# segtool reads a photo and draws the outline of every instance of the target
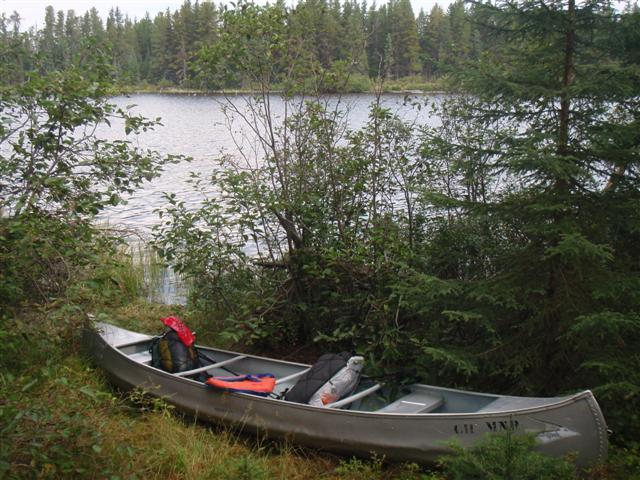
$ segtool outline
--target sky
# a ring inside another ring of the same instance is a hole
[[[104,21],[111,7],[118,6],[122,12],[132,18],[143,18],[147,11],[153,16],[160,11],[164,11],[167,7],[174,11],[182,4],[184,0],[85,0],[0,0],[0,13],[4,13],[8,17],[16,10],[21,16],[21,29],[25,30],[34,25],[41,27],[44,22],[44,14],[46,5],[52,5],[56,11],[73,9],[77,15],[81,15],[94,6]],[[411,0],[415,15],[417,15],[421,8],[428,12],[436,2],[445,9],[453,0]],[[384,4],[386,0],[377,0],[378,5]],[[266,0],[256,0],[256,3],[266,3]],[[214,0],[214,3],[219,4],[221,0]],[[293,4],[296,0],[288,0]],[[371,5],[373,0],[366,2]]]

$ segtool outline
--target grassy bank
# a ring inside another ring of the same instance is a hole
[[[80,347],[80,333],[85,311],[77,305],[56,304],[43,308],[23,310],[16,319],[5,319],[2,330],[2,350],[3,368],[0,377],[0,412],[2,444],[0,448],[0,476],[4,478],[171,478],[261,479],[284,478],[289,479],[322,478],[332,479],[389,478],[425,478],[415,465],[383,467],[380,461],[347,460],[298,448],[292,445],[271,442],[222,427],[201,424],[180,415],[162,401],[148,397],[142,391],[122,392],[113,389],[83,354]],[[185,314],[180,307],[175,308],[138,301],[119,306],[101,307],[102,315],[122,325],[157,331],[158,316],[168,313]]]
[[[380,458],[368,460],[346,459],[264,439],[224,427],[201,424],[181,415],[164,402],[147,396],[142,391],[122,392],[111,387],[99,370],[94,369],[80,349],[80,333],[85,311],[77,305],[59,303],[43,308],[23,310],[16,319],[4,319],[2,331],[2,351],[3,367],[0,379],[2,442],[0,449],[0,475],[4,478],[91,478],[260,479],[428,479],[465,478],[437,471],[429,471],[415,465],[385,465]],[[169,313],[186,314],[182,308],[136,301],[117,306],[100,306],[101,315],[119,324],[157,332],[157,316]],[[614,449],[609,463],[589,473],[587,478],[617,480],[638,478],[638,450]],[[545,478],[571,478],[562,476],[550,476]]]

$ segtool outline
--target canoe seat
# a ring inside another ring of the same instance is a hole
[[[427,413],[439,408],[443,403],[443,397],[427,395],[425,393],[413,392],[398,399],[392,403],[376,411],[378,412],[387,413]]]
[[[150,364],[152,357],[151,359],[151,354],[147,351],[142,351],[144,352],[140,352],[129,355],[129,359],[130,358],[135,361],[144,364]]]

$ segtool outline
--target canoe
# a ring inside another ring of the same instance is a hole
[[[196,347],[216,363],[196,370],[172,374],[150,366],[149,344],[154,337],[99,322],[85,328],[84,345],[90,355],[113,383],[125,389],[140,388],[200,420],[224,423],[279,439],[340,454],[367,457],[374,453],[391,461],[407,461],[430,464],[452,451],[448,445],[452,440],[465,447],[472,446],[490,433],[511,431],[515,434],[533,434],[539,452],[560,457],[572,452],[578,466],[586,467],[604,460],[607,454],[608,442],[607,427],[601,409],[589,390],[568,396],[548,398],[522,397],[488,394],[421,384],[396,389],[365,380],[353,395],[322,408],[278,399],[213,389],[194,379],[202,369],[215,376],[228,376],[230,371],[239,374],[272,373],[276,378],[275,394],[292,387],[309,365],[200,346]]]

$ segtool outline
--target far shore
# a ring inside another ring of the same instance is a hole
[[[237,89],[207,90],[187,88],[150,86],[126,86],[118,89],[115,93],[122,94],[160,94],[183,95],[199,96],[220,95],[252,95],[261,94],[262,92],[258,90],[246,89]],[[433,85],[434,88],[396,89],[383,89],[381,93],[386,94],[421,95],[443,94],[447,92],[439,85]],[[323,92],[328,95],[369,94],[373,94],[378,93],[372,90],[366,91]],[[273,89],[268,92],[272,94],[280,94],[284,91],[277,89]]]

